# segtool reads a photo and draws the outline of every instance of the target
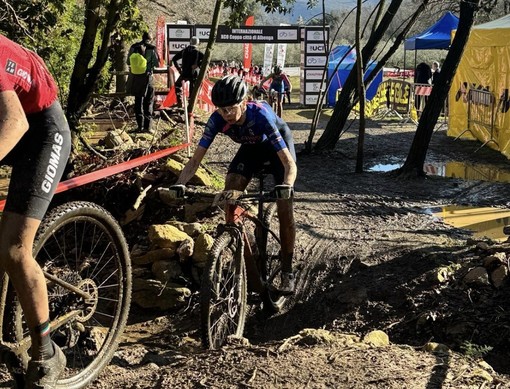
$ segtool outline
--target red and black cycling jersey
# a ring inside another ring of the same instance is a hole
[[[35,53],[13,42],[0,34],[0,92],[12,90],[16,92],[24,110],[27,114],[39,112],[51,106],[57,99],[57,87],[51,75],[47,69],[42,59]]]

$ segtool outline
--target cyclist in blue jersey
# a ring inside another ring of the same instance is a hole
[[[182,171],[176,183],[184,191],[183,186],[193,177],[208,149],[218,133],[222,133],[241,145],[229,167],[225,183],[225,190],[237,190],[244,191],[254,174],[268,162],[276,184],[275,189],[280,224],[282,275],[280,291],[286,294],[292,294],[296,285],[292,267],[295,241],[295,225],[293,213],[293,187],[297,173],[296,158],[291,131],[288,126],[270,107],[266,102],[247,102],[247,85],[239,76],[227,76],[215,83],[212,92],[212,101],[218,108],[210,117],[195,152]],[[227,220],[232,220],[233,209],[227,209]]]
[[[289,79],[286,74],[283,73],[283,69],[279,64],[273,67],[273,72],[266,77],[262,78],[259,84],[261,88],[266,80],[272,79],[269,90],[269,95],[272,96],[274,95],[277,100],[277,107],[276,112],[279,117],[283,116],[282,115],[283,105],[283,100],[288,90],[289,96],[289,104],[290,102],[290,93],[292,89],[292,86]]]

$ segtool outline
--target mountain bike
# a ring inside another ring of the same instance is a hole
[[[279,292],[281,270],[280,259],[279,221],[276,206],[276,198],[273,191],[264,191],[264,178],[267,173],[263,171],[256,176],[259,182],[258,191],[246,193],[235,191],[222,192],[223,200],[236,206],[234,222],[221,224],[217,228],[218,233],[211,250],[201,286],[201,319],[202,341],[205,348],[216,349],[222,346],[229,335],[242,336],[248,309],[247,299],[248,291],[255,292],[261,296],[263,309],[274,314],[281,310],[289,297]]]
[[[88,202],[69,202],[56,207],[45,216],[36,235],[33,251],[34,257],[41,266],[47,282],[52,340],[62,349],[67,359],[67,366],[57,384],[57,388],[75,389],[82,388],[95,379],[112,358],[116,350],[127,321],[131,298],[131,264],[126,241],[119,225],[110,213],[96,204]],[[17,388],[24,388],[24,373],[28,363],[31,343],[27,325],[14,289],[7,274],[2,274],[0,290],[0,361],[6,364],[12,375]]]

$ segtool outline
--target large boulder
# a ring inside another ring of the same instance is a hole
[[[206,170],[201,167],[199,167],[196,172],[194,176],[190,179],[189,183],[194,185],[207,186],[212,186],[212,181],[209,175]],[[171,158],[166,161],[165,167],[168,171],[172,172],[174,175],[179,176],[182,171],[185,165]]]
[[[176,250],[182,242],[186,240],[191,238],[188,234],[171,225],[165,224],[161,224],[159,225],[153,225],[149,227],[148,236],[150,242],[155,246],[162,248],[170,248]]]
[[[210,235],[206,233],[202,233],[196,238],[194,252],[192,257],[193,263],[196,267],[204,268],[207,262],[209,254],[214,242],[214,238]]]

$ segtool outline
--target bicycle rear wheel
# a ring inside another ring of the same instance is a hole
[[[201,326],[203,347],[210,349],[219,349],[230,335],[242,336],[246,319],[247,305],[247,289],[246,272],[243,257],[243,247],[240,234],[236,234],[232,231],[227,230],[216,239],[211,250],[207,270],[204,274],[201,290]]]
[[[61,205],[50,212],[41,223],[34,245],[34,256],[44,271],[88,293],[91,298],[85,299],[72,291],[52,281],[47,281],[50,313],[50,320],[61,320],[65,323],[57,328],[53,328],[51,337],[63,350],[67,359],[67,366],[63,375],[57,383],[57,388],[75,389],[84,387],[97,377],[101,371],[110,361],[117,348],[127,320],[131,298],[131,266],[127,243],[120,227],[111,214],[97,204],[86,202],[72,202]],[[15,298],[12,302],[13,311],[14,339],[18,342],[29,335],[21,307]],[[30,355],[26,352],[21,356],[25,365]],[[74,312],[74,317],[66,321],[63,317]]]
[[[279,232],[280,227],[276,203],[271,203],[266,210],[264,214],[264,224],[269,230],[264,230],[262,242],[265,247],[262,253],[260,270],[262,278],[266,286],[262,295],[263,309],[272,313],[277,313],[282,309],[287,301],[288,297],[278,292],[278,288],[280,284],[281,276],[281,266],[280,255],[281,245],[279,239]]]

